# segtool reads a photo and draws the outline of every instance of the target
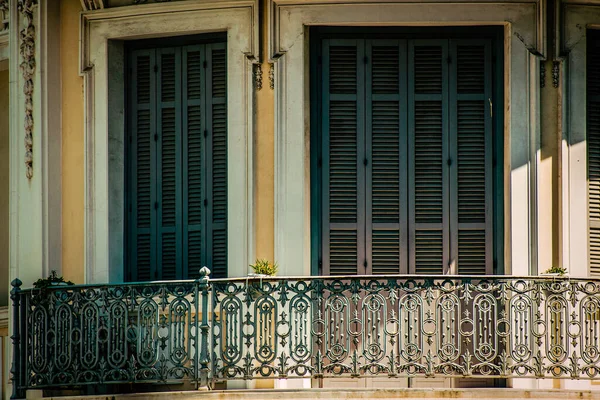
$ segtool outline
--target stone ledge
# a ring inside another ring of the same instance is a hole
[[[380,389],[374,390],[354,389],[310,389],[288,390],[228,390],[169,392],[134,394],[90,396],[53,397],[54,400],[139,400],[145,399],[152,400],[165,400],[170,399],[185,400],[189,399],[218,400],[269,400],[292,399],[414,399],[424,400],[443,399],[467,400],[476,399],[480,400],[513,399],[558,400],[580,399],[585,400],[600,400],[600,391],[585,390],[541,389],[531,390],[500,388],[480,388],[476,389]]]

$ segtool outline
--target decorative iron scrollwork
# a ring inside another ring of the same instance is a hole
[[[510,377],[597,379],[600,373],[600,280],[493,277],[474,276],[468,277],[379,276],[290,279],[284,278],[209,279],[209,271],[203,268],[200,280],[112,285],[66,286],[22,291],[16,281],[11,296],[15,312],[13,373],[16,392],[37,388],[90,385],[94,384],[191,382],[197,386],[206,386],[211,381],[242,379],[322,378],[379,376],[398,377],[432,376],[489,378]]]

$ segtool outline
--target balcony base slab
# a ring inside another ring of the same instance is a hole
[[[362,400],[377,399],[408,399],[431,400],[437,399],[472,400],[509,400],[524,399],[547,400],[567,400],[571,399],[586,400],[600,400],[600,391],[556,389],[552,390],[536,389],[530,390],[499,388],[484,388],[480,389],[382,389],[375,390],[319,389],[277,390],[229,390],[146,393],[114,395],[51,397],[51,399],[60,400],[176,400],[268,400],[295,399],[358,399]]]

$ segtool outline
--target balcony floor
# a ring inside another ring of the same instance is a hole
[[[293,399],[359,399],[363,400],[374,399],[411,399],[428,400],[439,399],[470,400],[474,399],[483,400],[511,399],[562,400],[574,399],[587,400],[600,400],[600,391],[555,389],[533,389],[529,390],[500,388],[486,388],[482,389],[396,389],[356,390],[346,389],[299,389],[277,390],[241,390],[189,391],[133,394],[113,395],[52,397],[56,400],[109,400],[166,400],[170,399],[181,400],[195,399],[208,400],[270,400]]]

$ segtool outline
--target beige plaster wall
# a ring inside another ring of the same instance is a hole
[[[270,88],[269,75],[270,65],[265,61],[267,57],[262,57],[263,88],[256,92],[256,115],[255,148],[256,155],[255,162],[255,188],[256,222],[255,226],[256,234],[256,257],[273,260],[274,254],[274,123],[274,91]],[[263,23],[261,27],[261,50],[263,55],[268,54],[268,33],[267,24]],[[263,4],[261,11],[262,22],[267,20],[268,0],[262,0]]]
[[[9,70],[2,70],[0,73],[0,307],[8,305],[9,279],[9,227],[8,223],[9,217]]]
[[[63,103],[62,112],[62,187],[63,191],[62,202],[62,243],[63,277],[76,283],[84,283],[84,134],[83,81],[79,74],[79,14],[81,10],[81,0],[62,0],[60,9],[61,29],[61,63],[62,99]]]

